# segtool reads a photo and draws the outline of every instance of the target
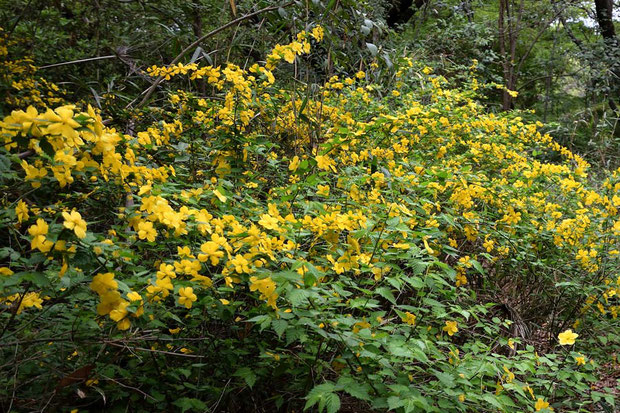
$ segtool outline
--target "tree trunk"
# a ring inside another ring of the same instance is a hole
[[[506,111],[512,109],[512,98],[507,90],[512,90],[516,81],[514,74],[514,61],[513,56],[515,48],[516,42],[515,34],[511,22],[510,0],[500,0],[499,4],[498,25],[498,33],[500,54],[502,58],[502,66],[505,90],[502,95],[502,110]]]
[[[615,29],[613,21],[613,0],[595,0],[595,5],[597,21],[601,32],[602,37],[607,41],[617,41],[616,36]]]
[[[595,5],[597,22],[602,36],[605,43],[605,48],[606,54],[611,64],[610,70],[611,74],[609,81],[610,83],[610,92],[608,98],[609,105],[618,118],[620,115],[620,109],[616,100],[620,95],[620,63],[619,58],[620,54],[619,47],[619,42],[615,32],[613,20],[613,0],[595,0]],[[616,128],[616,133],[618,133],[618,128]]]

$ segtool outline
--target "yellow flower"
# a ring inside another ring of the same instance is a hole
[[[176,278],[176,274],[174,271],[174,266],[169,264],[163,263],[162,262],[159,266],[159,271],[157,271],[156,275],[158,279],[165,278],[165,277]]]
[[[219,245],[214,241],[207,241],[201,245],[200,250],[205,254],[199,254],[197,259],[201,262],[205,262],[208,260],[210,260],[212,266],[218,265],[220,258],[224,257],[224,252],[219,250]]]
[[[288,169],[293,172],[296,171],[300,164],[300,160],[298,156],[294,156],[292,160],[290,161]]]
[[[267,299],[267,303],[274,309],[277,309],[276,302],[278,295],[275,291],[276,285],[274,281],[270,277],[259,279],[255,275],[250,278],[250,291],[254,291],[258,290],[261,294],[261,299]]]
[[[49,252],[54,244],[52,241],[46,239],[44,235],[40,235],[35,237],[34,237],[31,242],[31,248],[34,249],[38,249],[42,252]]]
[[[101,296],[105,294],[109,290],[116,290],[118,287],[118,283],[114,279],[114,273],[108,272],[110,273],[100,273],[96,275],[90,285],[91,290],[95,291]]]
[[[31,241],[31,249],[38,249],[42,252],[46,252],[50,251],[54,243],[46,239],[45,235],[48,233],[49,227],[47,223],[43,219],[39,218],[36,223],[28,228],[28,233],[33,237]]]
[[[0,267],[0,275],[7,276],[13,275],[14,273],[10,268],[6,267]]]
[[[161,279],[157,279],[155,283],[157,287],[162,293],[163,297],[167,297],[169,293],[168,289],[169,290],[173,290],[174,287],[170,278],[166,277]]]
[[[81,125],[73,119],[74,114],[72,105],[68,105],[57,108],[54,112],[50,108],[41,118],[52,122],[45,130],[45,134],[54,135],[61,135],[67,139],[73,147],[76,144],[82,144],[78,133],[75,129],[80,127]]]
[[[539,398],[538,398],[535,404],[535,407],[536,411],[539,411],[543,409],[548,409],[553,410],[553,409],[549,407],[549,403],[544,400],[545,399]]]
[[[108,315],[111,311],[115,309],[122,300],[119,292],[115,290],[108,290],[102,295],[100,295],[101,302],[97,306],[97,314],[102,315]]]
[[[311,32],[311,36],[315,38],[315,40],[319,42],[323,39],[324,31],[322,27],[320,26],[316,26]]]
[[[486,250],[487,252],[491,252],[493,249],[495,243],[494,241],[489,239],[485,239],[483,246]]]
[[[28,229],[29,234],[34,237],[41,235],[45,235],[48,233],[49,227],[48,225],[43,219],[39,218],[34,225],[30,226]]]
[[[585,362],[585,357],[583,355],[579,355],[581,356],[575,357],[575,361],[576,361],[578,366],[583,365],[585,365],[586,361]]]
[[[404,322],[410,325],[415,325],[416,319],[417,317],[413,314],[409,312],[406,312],[404,316],[402,318],[403,322]]]
[[[191,252],[191,250],[188,246],[184,246],[182,247],[178,246],[177,248],[177,252],[179,256],[179,257],[184,258],[194,258],[194,257]]]
[[[326,155],[319,155],[315,157],[317,164],[318,168],[324,170],[331,170],[336,173],[336,169],[334,165],[334,161]]]
[[[67,229],[73,230],[77,237],[81,239],[86,238],[86,230],[87,226],[86,221],[83,220],[79,212],[73,210],[70,214],[66,212],[62,213],[63,217],[65,220],[63,224]]]
[[[227,197],[222,194],[221,193],[220,191],[216,189],[217,190],[213,190],[213,194],[223,203],[224,203],[227,201]]]
[[[195,301],[197,300],[197,296],[193,293],[193,288],[191,287],[181,287],[179,290],[179,296],[178,301],[181,305],[185,305],[186,308],[190,309]]]
[[[130,328],[131,324],[129,318],[125,318],[118,322],[117,323],[117,328],[120,330],[126,330]]]
[[[248,273],[248,274],[252,272],[252,270],[249,266],[250,262],[241,255],[237,254],[234,258],[229,261],[230,265],[234,267],[235,271],[240,274],[243,273]]]
[[[124,300],[120,300],[118,303],[117,307],[110,312],[109,315],[111,319],[117,322],[120,322],[127,317],[128,313],[127,307],[128,307],[130,303]],[[127,328],[121,328],[119,325],[116,326],[122,330]],[[125,327],[125,325],[122,326]],[[126,327],[128,328],[129,326]]]
[[[141,186],[139,190],[138,195],[149,194],[152,189],[152,185],[150,184],[145,185]]]
[[[39,188],[41,185],[41,183],[37,181],[39,180],[47,175],[47,171],[44,167],[38,168],[34,166],[29,165],[24,159],[21,164],[22,167],[26,173],[26,181],[35,181],[30,184],[35,188]]]
[[[22,200],[20,200],[17,205],[15,209],[16,215],[19,223],[21,223],[29,218],[28,207],[26,203]]]
[[[447,332],[449,336],[453,336],[458,330],[457,323],[456,321],[446,321],[444,328],[443,326],[443,331]]]
[[[558,337],[560,345],[572,345],[575,343],[575,339],[579,336],[570,329],[567,330],[559,334]]]
[[[295,54],[291,48],[285,48],[281,51],[283,51],[283,54],[284,60],[291,64],[294,63],[295,58]]]
[[[39,309],[43,309],[41,305],[43,301],[40,297],[38,293],[34,292],[31,292],[26,294],[23,298],[21,303],[17,311],[17,314],[20,314],[23,309],[26,308],[35,307]]]
[[[423,241],[424,247],[428,254],[433,255],[434,255],[435,252],[434,251],[429,245],[427,240],[424,237]]]
[[[138,235],[140,239],[146,239],[150,242],[154,242],[156,238],[157,234],[157,232],[154,228],[152,222],[140,222],[138,225]]]
[[[325,196],[325,197],[329,196],[330,188],[330,186],[328,185],[317,185],[317,195]]]
[[[260,219],[258,223],[266,229],[279,230],[278,219],[274,217],[269,214],[262,214]]]
[[[30,243],[30,247],[33,249],[37,249],[42,252],[47,252],[52,249],[53,242],[45,239],[49,227],[43,218],[42,220],[40,217],[35,225],[31,225],[28,229],[28,233],[33,237]]]

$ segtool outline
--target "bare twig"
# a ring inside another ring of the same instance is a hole
[[[4,327],[0,334],[0,338],[2,338],[14,320],[25,297],[28,293],[31,287],[32,286],[28,285],[25,290],[23,294],[19,297],[19,299],[16,304],[9,319],[4,326]]]
[[[205,40],[230,27],[240,23],[243,21],[263,13],[288,7],[294,4],[294,2],[290,2],[280,6],[272,6],[264,8],[252,13],[243,16],[231,21],[228,23],[214,30],[199,38],[184,49],[171,61],[169,65],[173,65],[180,61],[183,56],[196,47]],[[140,107],[147,103],[154,91],[164,78],[165,77],[160,75],[150,87],[143,92],[144,96],[137,106]],[[136,98],[125,107],[129,108],[133,105],[137,98]]]
[[[146,400],[147,397],[155,401],[158,401],[150,395],[146,393],[140,389],[136,387],[130,386],[112,378],[102,374],[99,374],[106,380],[108,380],[113,382],[121,386],[122,387],[130,389],[135,391],[143,395]]]
[[[43,69],[61,66],[81,63],[85,62],[102,60],[107,59],[115,58],[118,56],[114,55],[108,55],[106,56],[101,56],[89,58],[75,60],[66,62],[62,62],[38,67],[38,69]]]
[[[211,411],[215,411],[219,405],[224,394],[231,380],[230,378],[225,385],[220,395],[220,396],[215,404],[211,409]]]
[[[16,344],[15,349],[15,353],[13,358],[14,360],[14,367],[13,386],[13,390],[10,403],[8,408],[8,412],[10,412],[14,401],[17,387],[17,376],[18,372],[17,355],[19,347],[19,344]]]
[[[175,356],[191,358],[204,358],[204,356],[179,353],[171,352],[160,350],[151,349],[139,347],[130,347],[126,345],[122,345],[115,342],[108,341],[105,343],[116,347],[125,348],[133,350],[142,351],[153,353],[160,353]]]

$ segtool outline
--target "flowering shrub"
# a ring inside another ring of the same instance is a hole
[[[56,84],[49,82],[44,78],[36,74],[37,69],[33,64],[31,57],[21,57],[19,58],[10,56],[11,48],[20,43],[16,40],[10,40],[3,28],[0,27],[0,61],[2,64],[0,67],[0,92],[2,92],[2,108],[21,108],[31,105],[43,107],[47,105],[53,106],[61,104],[63,100],[61,96],[63,92]]]
[[[303,94],[275,83],[277,67],[301,60],[324,35],[318,27],[287,45],[276,46],[263,66],[202,67],[196,64],[148,69],[154,77],[205,79],[216,98],[199,97],[189,88],[170,93],[165,105],[135,113],[136,129],[125,133],[104,126],[100,114],[90,106],[25,107],[6,116],[0,125],[0,184],[2,188],[0,267],[0,321],[3,407],[30,410],[49,405],[85,410],[130,405],[132,410],[248,411],[281,409],[431,411],[578,411],[613,408],[615,397],[609,378],[616,366],[618,270],[620,169],[597,181],[590,179],[587,162],[561,146],[518,113],[489,114],[476,102],[477,84],[473,67],[469,89],[452,90],[445,79],[402,58],[393,91],[371,81],[371,72],[330,79],[319,91]]]

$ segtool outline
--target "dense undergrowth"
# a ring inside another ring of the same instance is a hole
[[[31,95],[42,83],[33,70],[20,74],[4,50],[4,86],[15,110],[1,122],[0,174],[2,191],[0,264],[1,410],[113,411],[190,411],[373,411],[614,411],[618,342],[617,318],[620,170],[607,174],[605,181],[591,181],[587,162],[538,132],[542,124],[526,121],[532,114],[486,112],[477,102],[478,85],[473,64],[466,89],[453,90],[445,79],[403,57],[390,87],[372,81],[373,70],[331,80],[319,90],[286,87],[275,80],[278,68],[302,60],[323,34],[317,27],[288,45],[275,47],[265,65],[248,68],[186,65],[148,70],[189,85],[204,81],[211,97],[201,96],[189,86],[169,94],[166,103],[136,111],[124,131],[105,126],[99,112],[86,105],[49,102],[55,93]],[[30,86],[15,88],[16,75]]]

